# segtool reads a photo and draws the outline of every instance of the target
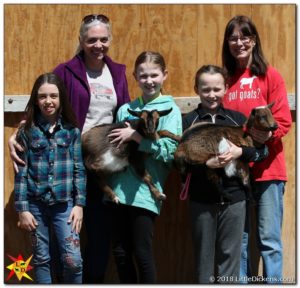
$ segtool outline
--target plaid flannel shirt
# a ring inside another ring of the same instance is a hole
[[[19,165],[19,171],[15,176],[15,206],[17,211],[29,211],[29,200],[40,200],[46,202],[50,205],[59,202],[74,201],[74,205],[84,206],[86,199],[86,174],[82,159],[81,148],[81,137],[80,130],[64,123],[60,118],[53,133],[49,133],[50,124],[43,118],[39,114],[36,125],[33,125],[27,133],[21,128],[19,132],[18,142],[22,143],[25,149],[21,156],[27,164],[24,166]]]

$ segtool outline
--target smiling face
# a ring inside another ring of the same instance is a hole
[[[232,34],[229,37],[227,41],[228,41],[229,48],[231,55],[235,58],[239,65],[241,67],[246,68],[244,67],[249,67],[252,62],[252,54],[253,48],[255,45],[255,38],[250,36],[244,36],[240,30],[239,27],[235,27]]]
[[[56,121],[60,107],[60,103],[59,92],[58,88],[55,84],[43,83],[38,90],[37,98],[36,103],[38,106],[42,114],[50,123],[54,123]]]
[[[209,73],[202,73],[199,78],[197,83],[198,83],[196,87],[195,86],[195,91],[200,97],[202,105],[202,107],[211,111],[211,113],[215,113],[217,109],[220,105],[226,91],[225,80],[222,74],[218,73],[211,74]]]
[[[148,102],[159,96],[161,91],[162,86],[167,77],[167,71],[162,71],[162,69],[160,65],[150,62],[145,62],[140,64],[139,64],[134,75],[135,79],[137,80],[138,84],[142,91],[142,96],[145,102]]]
[[[89,68],[97,67],[107,53],[111,42],[111,36],[109,31],[106,25],[100,23],[89,28],[80,42],[81,47],[84,52],[84,56],[85,62]]]

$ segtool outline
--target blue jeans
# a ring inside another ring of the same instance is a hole
[[[52,284],[50,264],[51,259],[49,251],[49,228],[51,223],[55,234],[59,250],[61,261],[63,265],[63,271],[64,283],[82,283],[82,264],[79,235],[71,231],[71,224],[66,223],[73,207],[73,202],[58,203],[53,205],[49,205],[40,201],[31,201],[29,207],[30,211],[33,215],[38,223],[36,230],[31,232],[31,237],[33,249],[33,260],[35,275],[35,283]]]
[[[246,212],[245,224],[242,241],[241,249],[240,270],[240,283],[244,283],[244,284],[248,283],[247,278],[252,276],[251,265],[251,256],[250,258],[251,253],[250,249],[250,245],[248,245],[250,232],[250,224],[251,226],[250,220],[250,216],[251,218],[249,203],[247,203]]]
[[[283,261],[282,250],[281,233],[283,214],[283,198],[285,185],[285,181],[266,181],[262,182],[255,182],[254,197],[256,203],[258,246],[263,262],[263,276],[268,278],[267,283],[281,283],[280,278],[282,278],[282,267]],[[249,265],[250,260],[248,242],[247,228],[244,233],[241,258],[240,276],[250,276]]]

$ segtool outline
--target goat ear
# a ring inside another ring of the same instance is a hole
[[[169,114],[172,110],[172,108],[169,109],[160,111],[158,111],[158,112],[160,116],[164,116]]]
[[[128,108],[127,110],[132,116],[136,116],[136,117],[140,118],[140,117],[142,113],[142,111],[135,111]]]
[[[267,108],[271,109],[273,106],[275,102],[274,100],[273,102],[267,105]]]
[[[245,124],[245,127],[246,125],[247,129],[251,129],[249,128],[253,127],[253,125],[255,117],[256,112],[256,108],[253,108],[251,111],[251,112]]]

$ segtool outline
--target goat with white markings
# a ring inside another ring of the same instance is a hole
[[[225,152],[229,149],[229,145],[228,140],[238,146],[253,147],[260,147],[262,144],[255,142],[247,131],[252,127],[258,130],[265,131],[272,131],[277,130],[278,126],[272,114],[270,109],[273,105],[273,103],[266,106],[257,107],[253,109],[244,127],[242,126],[226,126],[209,123],[199,123],[192,126],[183,133],[176,151],[174,155],[175,165],[183,175],[186,175],[189,165],[194,165],[205,164],[208,159]],[[229,177],[238,176],[247,188],[250,184],[248,164],[238,159],[229,163],[225,169],[225,174]],[[219,183],[220,178],[214,169],[208,169],[208,176],[215,184]]]
[[[156,131],[159,122],[159,118],[168,114],[171,112],[172,108],[171,109],[160,111],[154,110],[150,111],[144,110],[139,112],[128,109],[128,112],[132,115],[139,118],[133,120],[110,124],[105,124],[94,127],[82,135],[82,145],[83,157],[86,168],[90,171],[95,174],[100,189],[115,203],[119,203],[119,199],[107,183],[107,177],[116,172],[122,171],[131,164],[137,173],[148,186],[155,199],[160,201],[166,199],[166,195],[160,192],[153,183],[151,175],[146,171],[144,161],[143,161],[147,155],[146,153],[138,150],[138,144],[134,141],[125,142],[118,146],[118,143],[111,143],[111,140],[108,136],[112,130],[120,128],[127,128],[125,122],[129,122],[132,128],[134,129],[144,137],[155,140],[161,137],[172,135],[170,132],[164,130],[160,131]]]

